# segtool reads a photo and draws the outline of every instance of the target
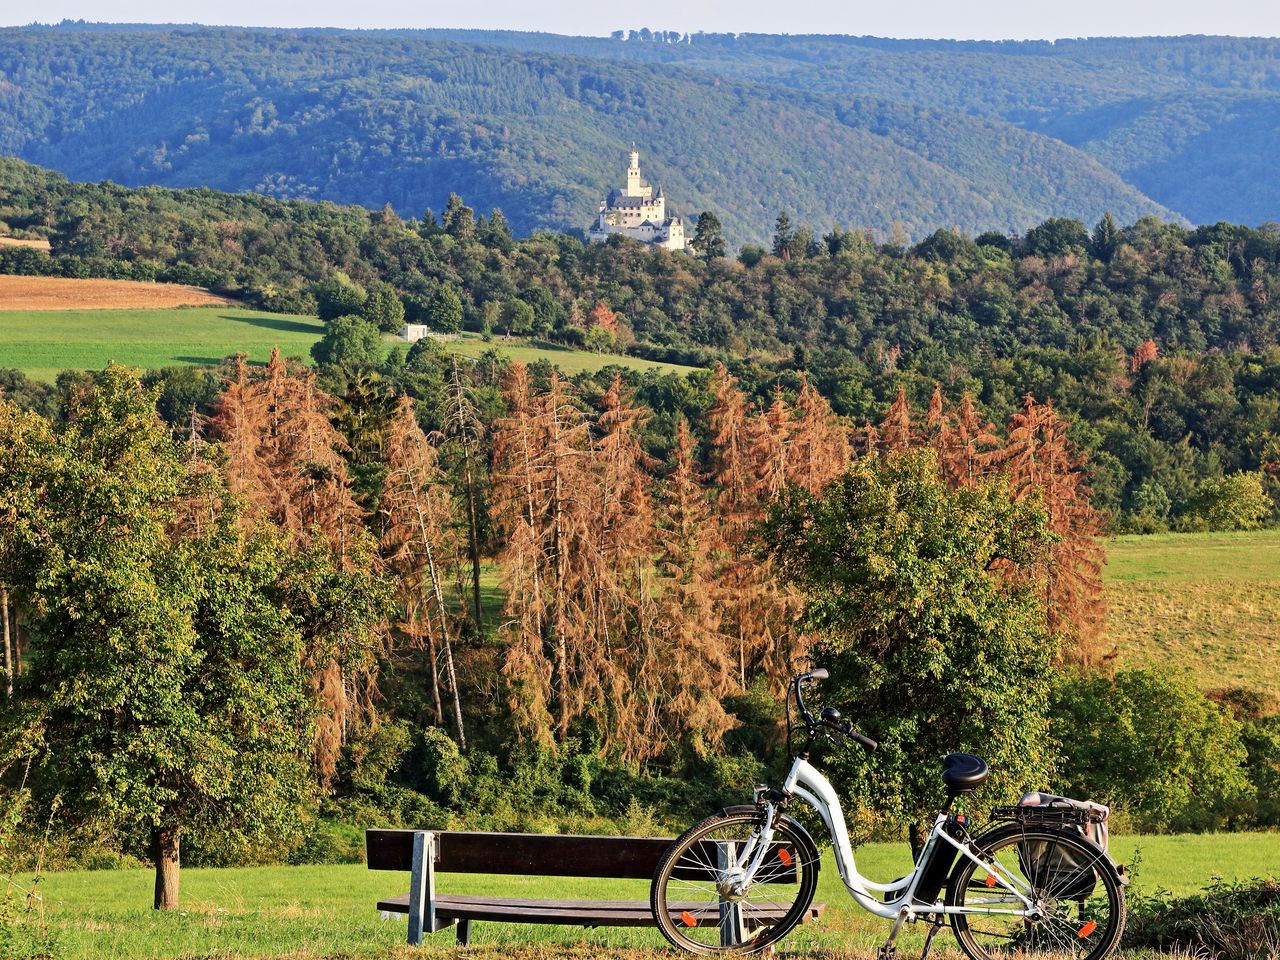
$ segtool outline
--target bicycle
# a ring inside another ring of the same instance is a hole
[[[789,804],[800,800],[815,808],[830,835],[841,880],[855,902],[870,913],[894,921],[887,942],[879,949],[879,960],[894,960],[897,937],[905,923],[929,922],[923,960],[937,932],[948,924],[967,957],[983,960],[1103,960],[1117,948],[1125,923],[1124,877],[1104,850],[1080,833],[1092,814],[1088,810],[999,807],[992,811],[993,827],[973,838],[967,817],[950,812],[955,799],[980,787],[990,772],[985,760],[965,753],[948,754],[941,772],[947,796],[911,873],[889,883],[875,883],[858,873],[841,804],[832,786],[807,758],[819,735],[839,744],[851,740],[874,752],[877,742],[855,731],[833,706],[822,708],[816,719],[804,703],[804,688],[829,676],[825,669],[816,669],[793,678],[787,696],[788,744],[791,738],[790,699],[794,696],[807,738],[780,787],[757,787],[755,804],[727,808],[693,826],[674,842],[657,866],[651,886],[651,905],[657,926],[673,945],[694,953],[755,953],[776,944],[806,917],[815,894],[820,863],[817,846],[805,827],[786,813]]]

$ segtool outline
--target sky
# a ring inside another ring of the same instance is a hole
[[[1063,37],[1203,34],[1280,37],[1280,0],[915,0],[647,0],[641,3],[610,3],[597,0],[403,0],[223,0],[42,0],[0,0],[0,26],[75,19],[115,22],[191,22],[263,26],[434,27],[533,30],[582,35],[605,35],[618,28],[646,28],[684,31],[818,33],[970,39],[1054,39]]]

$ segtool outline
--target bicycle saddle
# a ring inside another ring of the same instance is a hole
[[[949,792],[958,794],[973,791],[987,779],[989,772],[988,764],[980,757],[965,753],[952,753],[944,756],[941,777]]]

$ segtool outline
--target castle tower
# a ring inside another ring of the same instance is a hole
[[[639,150],[632,148],[629,157],[629,165],[627,171],[627,184],[624,192],[624,196],[635,197],[649,197],[652,189],[642,180],[639,167]]]

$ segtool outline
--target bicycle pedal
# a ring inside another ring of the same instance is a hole
[[[897,954],[897,949],[896,945],[891,944],[887,944],[880,947],[877,954],[877,960],[896,960]]]

